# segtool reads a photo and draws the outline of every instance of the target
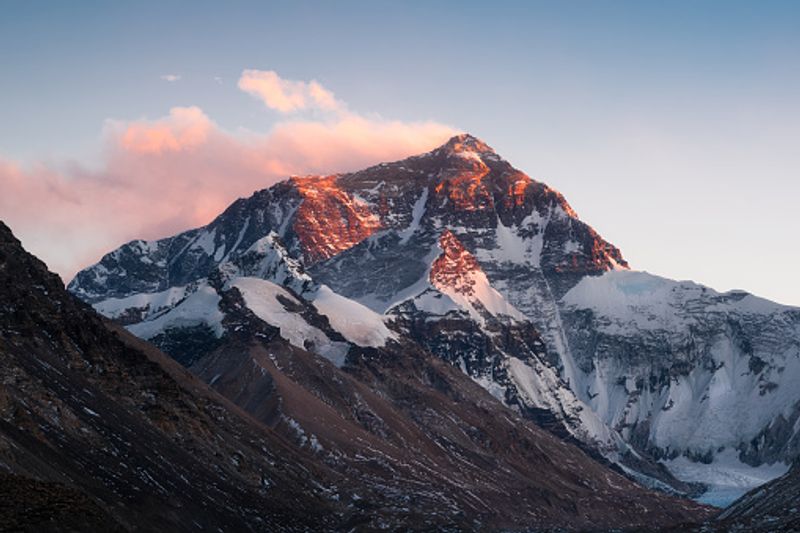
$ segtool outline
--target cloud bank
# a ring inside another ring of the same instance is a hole
[[[166,116],[153,120],[109,121],[104,132],[103,163],[98,170],[73,162],[55,166],[42,163],[24,166],[0,156],[0,217],[14,230],[25,246],[68,281],[77,270],[97,260],[106,252],[134,238],[156,239],[208,223],[234,200],[293,175],[328,173],[358,169],[381,161],[394,160],[435,148],[456,132],[452,127],[433,122],[404,122],[364,116],[350,112],[318,83],[283,80],[274,73],[246,70],[239,81],[240,88],[258,96],[266,106],[288,114],[311,110],[337,111],[315,121],[299,115],[284,118],[264,134],[234,134],[223,130],[198,107],[173,107]]]

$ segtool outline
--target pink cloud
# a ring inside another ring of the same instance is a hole
[[[457,131],[435,122],[403,123],[345,113],[327,121],[288,121],[277,124],[268,134],[247,136],[233,135],[221,129],[197,107],[176,107],[163,119],[113,123],[106,133],[104,162],[97,171],[76,163],[57,167],[38,164],[26,168],[0,157],[0,216],[20,237],[25,245],[69,281],[77,270],[99,259],[102,254],[134,238],[159,238],[208,223],[236,198],[246,196],[293,174],[327,173],[354,170],[382,161],[394,160],[435,148]]]
[[[164,151],[175,151],[194,147],[205,142],[214,125],[199,107],[176,107],[170,110],[169,116],[155,121],[138,121],[122,125],[124,130],[119,141],[126,150],[142,153],[158,153]]]
[[[332,93],[315,80],[308,82],[282,79],[275,71],[244,70],[238,82],[238,87],[263,101],[267,107],[285,113],[289,113],[312,109],[318,109],[324,111],[335,111],[344,109],[344,105],[337,101]]]

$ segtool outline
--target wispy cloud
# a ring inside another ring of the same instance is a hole
[[[247,196],[293,174],[313,174],[355,170],[381,161],[394,160],[432,149],[457,132],[452,128],[435,122],[401,122],[347,112],[325,114],[323,119],[289,119],[278,123],[263,134],[236,134],[223,130],[199,107],[173,107],[164,118],[107,122],[104,135],[104,161],[98,171],[74,162],[59,165],[37,164],[26,167],[0,157],[0,213],[28,247],[67,280],[80,268],[99,259],[102,254],[133,238],[158,238],[207,223],[237,197]],[[332,93],[314,93],[313,82],[296,82],[302,89],[306,106],[331,107]],[[344,104],[336,104],[335,109],[345,109]]]
[[[324,111],[345,111],[345,106],[334,97],[333,93],[314,80],[308,82],[283,79],[275,71],[245,70],[238,81],[238,87],[259,99],[268,107],[283,113],[291,113],[300,111],[316,109]]]
[[[165,74],[160,76],[160,79],[171,83],[179,81],[181,78],[181,76],[176,74]]]

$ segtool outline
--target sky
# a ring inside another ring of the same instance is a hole
[[[230,202],[292,174],[339,172],[426,151],[462,130],[478,136],[519,169],[561,191],[582,218],[618,247],[633,268],[677,279],[691,279],[719,290],[744,289],[782,303],[799,305],[800,220],[800,2],[619,2],[224,2],[60,2],[4,0],[0,14],[0,215],[30,249],[68,280],[79,269],[132,238],[158,238],[208,222]]]

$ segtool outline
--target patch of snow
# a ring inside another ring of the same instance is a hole
[[[427,201],[429,194],[429,188],[426,187],[414,204],[412,210],[412,220],[408,227],[397,233],[400,237],[400,244],[406,244],[411,237],[419,228],[420,222],[424,214]]]
[[[718,507],[726,507],[750,490],[784,474],[789,470],[790,466],[779,462],[772,465],[762,465],[758,467],[753,467],[740,462],[736,450],[726,449],[714,457],[713,463],[707,464],[694,462],[683,456],[663,463],[677,478],[684,481],[704,483],[709,487],[707,491],[697,498],[699,502]]]
[[[168,311],[152,319],[128,326],[128,331],[141,338],[150,339],[170,328],[190,327],[204,324],[211,327],[217,337],[221,337],[224,332],[222,324],[223,315],[218,306],[221,299],[214,289],[204,283],[177,305]]]
[[[304,285],[311,282],[311,278],[303,271],[300,261],[290,256],[283,246],[279,242],[279,237],[275,232],[271,232],[266,236],[257,240],[243,253],[239,257],[247,262],[254,258],[256,263],[247,265],[245,275],[252,277],[258,277],[272,281],[280,285],[287,286],[300,294],[304,289]],[[238,267],[233,267],[234,271],[239,271]]]
[[[494,230],[495,236],[495,247],[491,249],[480,248],[476,250],[475,257],[480,262],[487,262],[508,263],[538,267],[540,263],[540,257],[544,242],[543,233],[539,232],[532,237],[524,238],[519,235],[519,228],[506,226],[498,219]],[[520,227],[524,226],[528,223],[524,220]]]
[[[311,435],[309,439],[309,444],[312,450],[315,452],[319,453],[324,451],[324,449],[317,439],[316,435],[312,434]]]
[[[296,434],[300,442],[300,446],[304,446],[308,440],[305,431],[299,423],[293,418],[284,416],[284,421],[285,419],[288,425]]]
[[[468,274],[472,279],[472,294],[465,294],[448,286],[435,287],[441,292],[446,295],[454,302],[470,313],[475,320],[483,324],[485,319],[475,306],[475,302],[479,302],[490,314],[495,316],[502,315],[508,316],[518,320],[526,320],[525,316],[513,306],[496,290],[492,287],[483,271],[479,270]]]
[[[711,306],[707,309],[711,311],[724,311],[728,310],[732,307],[741,312],[746,314],[763,315],[768,315],[777,312],[797,309],[791,306],[783,305],[745,292],[743,297],[737,300],[733,303],[718,304],[717,306]],[[738,291],[731,291],[723,294],[723,296],[737,295]]]
[[[438,316],[442,316],[452,311],[458,311],[462,308],[457,304],[447,295],[433,289],[429,289],[421,293],[413,300],[415,307],[419,310],[432,315]]]
[[[613,319],[613,322],[605,325],[604,330],[610,333],[629,331],[631,327],[641,330],[675,329],[683,323],[679,313],[675,313],[675,308],[680,306],[688,299],[697,298],[702,292],[711,290],[691,282],[678,282],[652,275],[645,272],[622,270],[612,270],[600,276],[586,276],[561,299],[564,304],[586,309],[591,309],[601,316]]]
[[[395,333],[388,329],[384,322],[384,317],[365,306],[355,301],[339,295],[323,284],[313,297],[313,304],[321,314],[327,316],[332,327],[339,332],[349,341],[362,347],[375,347],[384,346],[388,340],[396,337]]]
[[[215,251],[215,244],[216,228],[209,231],[204,231],[198,235],[192,243],[190,249],[197,249],[201,250],[210,256]]]
[[[571,254],[580,251],[581,247],[580,243],[572,240],[568,240],[563,244],[563,249],[566,254]]]
[[[476,383],[486,390],[493,396],[501,402],[505,403],[505,394],[506,388],[495,381],[488,375],[482,375],[477,377],[472,378]]]
[[[520,237],[513,228],[504,225],[498,218],[497,225],[495,229],[496,241],[496,250],[493,255],[496,260],[509,262],[518,264],[522,264],[528,262],[528,246],[530,239],[528,242]],[[539,253],[542,247],[539,246]],[[537,261],[532,264],[539,264]],[[537,259],[539,254],[535,254]]]
[[[289,301],[299,304],[300,302],[284,288],[263,279],[248,277],[240,277],[231,281],[230,286],[235,287],[240,291],[248,308],[259,318],[269,324],[279,328],[281,337],[294,346],[318,353],[339,367],[343,366],[349,348],[345,343],[332,341],[319,329],[309,324],[300,314],[287,310],[278,299],[279,296]]]
[[[226,245],[223,243],[216,251],[215,255],[214,256],[214,260],[217,262],[221,261],[225,255]]]
[[[282,212],[274,219],[282,221],[276,233],[283,239],[286,235],[287,229],[292,222],[295,214],[300,204],[296,203],[297,204],[290,205],[289,209],[287,213],[283,214],[281,209],[278,210]]]
[[[528,405],[558,413],[565,410],[576,413],[581,422],[579,429],[567,424],[566,428],[581,440],[596,443],[601,451],[608,452],[616,449],[621,443],[621,438],[612,432],[609,428],[597,415],[575,396],[570,389],[563,384],[554,369],[538,361],[533,362],[535,367],[530,365],[515,357],[509,357],[508,362],[509,374],[523,396]]]
[[[145,257],[157,252],[159,247],[159,241],[154,240],[150,241],[142,240],[135,240],[128,244],[130,245],[131,251],[135,251],[139,255],[142,262],[146,262],[153,263],[148,257],[145,261]]]
[[[473,151],[469,150],[461,150],[463,151],[453,152],[453,155],[460,157],[464,159],[473,160],[482,164],[484,164],[479,154]]]
[[[187,290],[186,286],[175,287],[156,293],[142,293],[136,294],[123,298],[110,298],[93,304],[93,308],[101,314],[109,318],[114,319],[131,309],[148,309],[144,318],[155,314],[164,309],[172,307],[186,296]]]

